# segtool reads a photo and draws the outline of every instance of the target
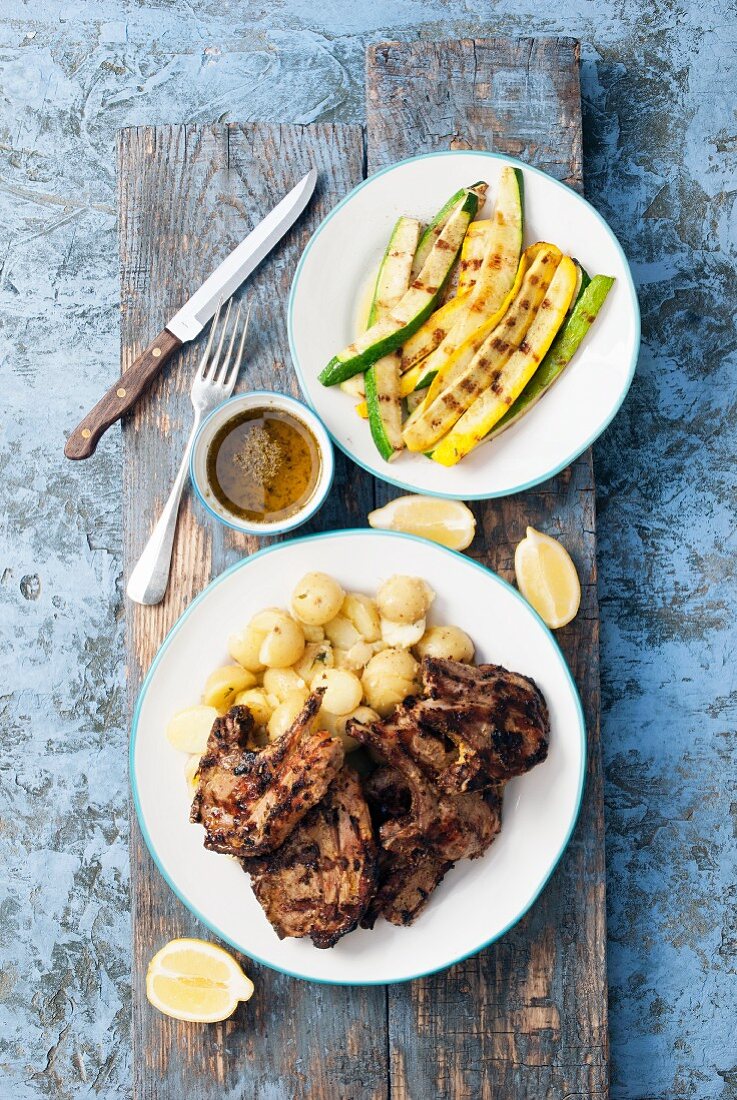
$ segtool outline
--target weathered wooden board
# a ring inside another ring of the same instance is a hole
[[[516,1097],[603,1096],[607,1087],[603,834],[598,722],[598,655],[593,482],[589,455],[534,493],[478,509],[479,535],[471,552],[509,577],[513,551],[528,522],[562,536],[577,560],[584,587],[583,611],[561,639],[585,700],[590,737],[589,781],[582,818],[569,852],[538,905],[522,925],[492,949],[436,978],[384,991],[307,985],[248,963],[258,995],[222,1027],[198,1028],[175,1024],[149,1009],[144,992],[145,967],[154,951],[174,935],[203,933],[157,874],[134,822],[131,846],[134,934],[134,1022],[135,1096],[167,1100],[218,1097],[333,1100]],[[364,174],[363,132],[356,127],[236,125],[142,128],[120,133],[119,172],[123,370],[208,270],[312,164],[321,171],[320,190],[305,216],[244,289],[253,307],[249,360],[239,388],[263,386],[296,392],[286,341],[285,301],[297,257],[318,221]],[[368,158],[370,170],[411,153],[449,147],[493,148],[519,154],[580,188],[581,176],[577,48],[571,41],[494,41],[375,46],[368,59]],[[188,389],[199,349],[189,347],[168,370],[125,428],[125,573],[133,567],[168,489],[189,424]],[[170,594],[159,608],[126,607],[130,701],[167,630],[208,579],[255,547],[255,542],[212,527],[188,500],[179,521]],[[313,521],[314,530],[362,524],[368,508],[394,494],[340,458],[332,499]]]
[[[204,276],[313,164],[320,170],[320,188],[303,218],[244,289],[253,307],[241,389],[265,387],[297,392],[286,341],[286,301],[295,263],[311,232],[335,203],[363,177],[364,146],[361,128],[334,126],[217,126],[131,129],[120,133],[119,174],[123,369]],[[174,897],[153,864],[133,819],[131,849],[134,960],[133,969],[135,1096],[160,1100],[206,1097],[377,1097],[386,1096],[386,1001],[383,989],[356,990],[325,987],[292,980],[247,961],[258,991],[254,999],[222,1027],[194,1027],[173,1022],[150,1008],[144,994],[145,973],[150,956],[172,936],[208,934]],[[188,391],[200,349],[189,346],[167,371],[124,429],[126,576],[137,558],[169,488],[191,420]],[[207,522],[190,499],[185,503],[178,528],[172,577],[166,601],[152,609],[126,604],[129,696],[134,700],[141,680],[169,627],[209,579],[256,546]],[[316,517],[316,529],[361,523],[373,500],[370,480],[358,479],[349,463],[339,460],[332,500]]]
[[[465,1100],[486,1098],[602,1097],[608,1092],[608,1070],[603,798],[599,730],[598,614],[595,544],[595,495],[590,451],[561,475],[531,492],[476,507],[479,535],[469,552],[508,579],[513,579],[513,553],[528,524],[561,538],[575,559],[583,587],[583,604],[577,619],[558,636],[584,700],[589,737],[588,778],[581,818],[572,843],[542,897],[525,920],[491,949],[431,979],[388,990],[392,1097],[406,1100],[443,1095]],[[437,43],[383,44],[370,48],[367,67],[367,139],[369,172],[409,155],[451,148],[485,149],[516,155],[582,190],[581,127],[578,43],[569,39],[495,39]],[[397,494],[377,485],[381,499]]]

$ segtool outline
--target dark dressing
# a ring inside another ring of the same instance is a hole
[[[261,408],[243,411],[225,423],[214,436],[207,453],[206,468],[209,485],[220,504],[235,517],[256,523],[279,521],[299,511],[309,500],[319,480],[321,460],[318,444],[310,430],[297,418],[282,410]]]

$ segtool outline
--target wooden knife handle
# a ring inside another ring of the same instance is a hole
[[[106,430],[132,408],[154,379],[165,362],[182,346],[182,342],[165,328],[136,359],[71,433],[64,448],[66,458],[77,460],[88,458],[94,453],[99,440]]]

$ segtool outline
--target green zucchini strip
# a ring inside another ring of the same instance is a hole
[[[488,185],[481,180],[469,188],[462,188],[448,199],[425,229],[420,238],[414,258],[412,268],[412,277],[416,278],[423,266],[431,250],[456,207],[463,203],[468,192],[475,192],[478,196],[480,205],[483,204]]]
[[[504,416],[499,420],[486,438],[495,438],[528,412],[550,388],[572,359],[597,316],[615,280],[611,277],[596,275],[587,282],[588,276],[582,268],[582,286],[575,304],[538,369],[526,387]]]
[[[378,451],[386,461],[390,461],[402,448],[402,411],[399,376],[400,358],[396,350],[383,357],[369,367],[364,376],[366,403],[371,434]],[[400,216],[393,230],[379,270],[368,319],[370,325],[388,315],[409,287],[414,256],[418,242],[420,226],[416,220]]]
[[[464,298],[464,305],[438,344],[422,362],[421,376],[439,369],[483,324],[485,320],[496,312],[513,286],[520,259],[523,235],[523,179],[521,170],[507,167],[501,171],[496,205],[487,241],[486,252],[472,292]],[[403,369],[407,369],[413,359],[411,343],[403,351]]]
[[[319,379],[326,386],[337,384],[360,371],[364,371],[374,362],[398,348],[423,322],[432,311],[459,253],[468,226],[478,207],[478,194],[469,190],[462,205],[454,211],[431,250],[419,274],[397,304],[385,318],[377,320],[367,331],[331,360],[320,374]]]

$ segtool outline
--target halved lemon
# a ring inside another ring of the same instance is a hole
[[[240,1001],[248,1001],[254,992],[254,986],[233,957],[215,944],[197,939],[181,939],[170,940],[152,959],[147,972],[146,983],[147,996],[151,1004],[165,1014],[179,1020],[206,1023],[222,1021],[232,1015]]]
[[[581,588],[575,565],[567,551],[559,541],[528,526],[525,538],[518,545],[515,552],[515,573],[519,590],[551,629],[558,629],[569,623],[578,612],[581,599]]]
[[[475,535],[476,523],[474,515],[466,505],[459,501],[416,495],[407,495],[396,498],[383,507],[371,512],[367,518],[371,527],[417,535],[455,550],[463,550],[471,544]]]

